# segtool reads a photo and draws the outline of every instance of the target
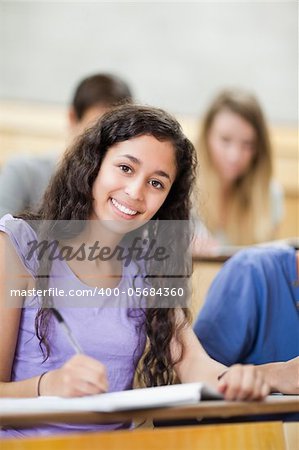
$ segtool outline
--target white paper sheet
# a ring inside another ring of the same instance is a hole
[[[185,384],[139,389],[73,398],[51,397],[25,398],[10,398],[0,399],[0,413],[27,412],[33,413],[89,411],[102,412],[106,412],[130,410],[174,406],[181,405],[194,404],[198,402],[202,399],[218,399],[222,397],[219,394],[201,383],[187,383]]]

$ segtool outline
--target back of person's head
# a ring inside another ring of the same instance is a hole
[[[82,119],[87,110],[96,107],[102,107],[106,109],[126,103],[131,103],[133,98],[130,88],[126,82],[118,76],[110,74],[96,74],[86,78],[81,81],[75,90],[71,104],[78,121]]]

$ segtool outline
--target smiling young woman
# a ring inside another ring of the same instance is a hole
[[[87,302],[78,304],[73,296],[66,297],[63,308],[50,288],[45,296],[21,299],[23,308],[6,307],[5,282],[0,284],[0,397],[27,397],[41,395],[73,397],[111,391],[120,391],[132,388],[136,369],[141,359],[139,376],[148,387],[173,383],[175,373],[181,382],[204,381],[215,387],[228,399],[259,399],[268,394],[269,388],[258,370],[251,366],[234,366],[229,369],[208,357],[192,331],[189,310],[173,300],[173,304],[149,301],[147,296],[140,303],[136,292],[155,285],[155,277],[148,279],[147,262],[132,261],[127,265],[118,260],[72,261],[27,259],[28,243],[35,239],[54,239],[54,231],[59,231],[63,243],[68,242],[74,247],[97,241],[113,249],[135,230],[145,231],[146,240],[159,238],[160,221],[184,221],[189,219],[191,206],[190,197],[195,177],[196,158],[194,147],[184,135],[177,121],[164,111],[148,107],[130,105],[120,107],[106,114],[80,137],[67,152],[48,188],[38,213],[16,218],[9,215],[2,217],[0,224],[0,246],[6,245],[19,275],[14,288],[26,289],[33,283],[44,289],[55,287],[76,292],[93,286],[97,288],[92,307]],[[126,424],[71,426],[62,424],[29,429],[15,429],[1,430],[2,436],[43,435],[72,430],[103,430],[129,427]],[[73,356],[73,351],[60,328],[53,318],[53,307],[58,309],[83,349],[84,354]],[[182,287],[188,280],[188,256],[181,249],[181,239],[168,228],[168,241],[183,270]],[[118,288],[115,298],[108,296],[103,300],[100,288]],[[160,285],[167,286],[170,278],[161,263],[160,270]],[[4,274],[5,260],[0,259],[0,274]],[[135,297],[128,300],[125,292],[135,292]],[[40,219],[38,225],[33,224],[27,219]],[[183,235],[186,245],[190,244],[188,236]],[[89,277],[91,272],[94,277],[92,282]]]

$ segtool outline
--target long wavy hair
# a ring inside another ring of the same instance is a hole
[[[40,224],[38,231],[39,240],[48,239],[53,235],[53,230],[59,226],[59,221],[83,221],[90,218],[92,211],[92,187],[107,151],[115,144],[143,135],[150,135],[161,141],[168,141],[172,143],[175,153],[177,172],[176,178],[166,199],[151,221],[147,231],[149,237],[159,236],[159,221],[164,220],[189,220],[190,197],[195,179],[196,163],[196,153],[192,144],[184,135],[179,124],[171,115],[160,109],[135,105],[124,105],[104,114],[93,126],[80,135],[66,152],[44,196],[38,213],[22,215],[23,219],[38,219]],[[155,307],[154,302],[152,307],[144,309],[145,320],[143,325],[147,338],[146,350],[138,370],[140,380],[148,386],[172,383],[174,378],[173,365],[181,359],[184,351],[181,338],[181,331],[190,320],[189,309],[182,306],[183,315],[178,315],[175,307]],[[36,331],[45,359],[49,358],[50,346],[48,339],[49,327],[52,315],[51,308],[53,298],[49,296],[44,298],[36,316]],[[169,236],[169,242],[175,255],[180,253],[181,267],[185,276],[182,281],[187,291],[188,263],[184,261],[185,256],[181,254],[182,242],[178,242],[177,236]],[[43,275],[51,272],[51,260],[46,258],[40,262],[39,275],[37,281],[38,288],[47,289],[49,277]],[[181,351],[175,362],[172,358],[170,344],[175,335]],[[154,286],[167,286],[167,277],[162,275],[165,268],[161,265],[161,278],[153,277],[150,282]],[[187,248],[189,238],[185,233],[184,237]],[[175,253],[177,248],[179,253]]]
[[[241,245],[264,241],[273,238],[273,225],[271,221],[270,190],[270,183],[272,172],[272,163],[270,139],[264,116],[257,99],[251,94],[243,90],[233,89],[220,92],[212,102],[203,118],[200,137],[197,145],[200,163],[199,180],[199,190],[201,198],[199,209],[199,214],[209,230],[214,234],[221,228],[220,223],[220,191],[221,187],[219,177],[211,159],[208,141],[210,131],[216,115],[222,111],[229,111],[241,117],[254,128],[256,136],[256,152],[248,171],[241,177],[234,182],[226,208],[227,216],[224,231],[232,244]]]

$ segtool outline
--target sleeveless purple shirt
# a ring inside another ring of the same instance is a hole
[[[132,388],[136,364],[139,360],[144,350],[145,342],[145,335],[143,330],[144,316],[142,309],[130,309],[130,305],[134,305],[134,299],[127,294],[132,286],[132,279],[139,268],[132,262],[128,267],[123,267],[122,277],[118,286],[120,293],[119,297],[111,296],[104,298],[99,294],[93,296],[87,307],[82,307],[83,297],[64,297],[63,299],[53,296],[53,302],[71,329],[85,354],[96,359],[105,365],[108,372],[109,392],[126,390]],[[59,368],[74,355],[74,351],[65,334],[53,317],[49,332],[49,339],[51,352],[49,358],[43,363],[43,357],[35,331],[35,319],[40,299],[36,297],[27,297],[24,302],[21,318],[18,338],[12,370],[11,381],[17,381],[33,377],[45,372]],[[7,213],[0,221],[0,231],[7,233],[19,257],[29,273],[35,278],[38,266],[37,258],[27,259],[28,243],[37,238],[34,230],[23,220],[14,218]],[[0,437],[44,436],[56,433],[109,430],[127,427],[131,424],[88,425],[53,424],[34,428],[12,428],[0,430]],[[93,288],[85,284],[77,278],[65,261],[54,260],[51,272],[49,287],[62,289],[67,293],[70,289],[80,291]],[[134,283],[136,287],[142,287],[143,281],[138,277]]]

